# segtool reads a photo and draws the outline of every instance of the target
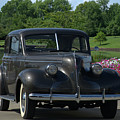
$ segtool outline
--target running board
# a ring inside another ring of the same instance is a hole
[[[0,98],[14,102],[15,100],[15,96],[5,95],[0,95]]]

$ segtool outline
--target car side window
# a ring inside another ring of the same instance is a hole
[[[77,49],[77,51],[80,50],[80,42],[79,37],[75,37],[77,38],[74,38],[72,45],[72,50],[76,51]]]
[[[84,52],[88,51],[88,46],[87,45],[86,38],[84,37],[75,37],[72,43],[72,50],[76,51],[80,51]]]
[[[81,37],[80,46],[81,44],[80,48],[83,50],[81,51],[88,51],[88,48],[87,43],[85,37]]]
[[[11,41],[10,54],[17,54],[22,52],[21,42],[20,41],[18,37],[11,37]]]

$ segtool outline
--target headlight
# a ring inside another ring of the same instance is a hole
[[[93,64],[92,67],[92,72],[96,75],[100,75],[102,73],[103,69],[101,65],[99,64]]]
[[[58,69],[58,67],[57,66],[53,64],[49,64],[48,66],[47,64],[46,71],[49,75],[55,75],[57,73]]]

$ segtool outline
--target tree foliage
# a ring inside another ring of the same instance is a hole
[[[96,42],[100,42],[100,46],[102,42],[107,41],[106,35],[102,32],[101,31],[98,33],[97,34],[94,38],[94,39]]]
[[[120,5],[116,3],[116,4],[111,5],[108,7],[109,0],[101,0],[85,2],[81,4],[79,4],[73,12],[72,7],[68,0],[38,0],[34,3],[31,2],[31,0],[11,0],[6,3],[1,9],[0,14],[0,37],[1,39],[5,37],[9,32],[16,29],[29,28],[51,27],[66,28],[72,28],[82,30],[86,32],[89,36],[95,36],[98,32],[102,31],[103,32],[107,35],[120,35]]]
[[[106,11],[108,8],[108,6],[107,6],[110,0],[97,0],[97,1],[100,6],[102,11]]]
[[[79,7],[78,5],[75,11],[78,16],[79,14],[81,18],[82,15],[82,17],[84,20],[83,19],[84,26],[83,30],[89,34],[90,36],[94,36],[98,30],[100,23],[101,25],[103,24],[102,21],[102,16],[101,18],[102,14],[102,10],[101,12],[100,7],[96,2],[93,1],[89,1],[91,2],[85,2],[84,4],[80,4]]]

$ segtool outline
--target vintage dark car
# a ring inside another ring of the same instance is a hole
[[[2,59],[2,63],[0,67],[0,111],[9,109],[9,101],[15,101],[16,103],[20,102],[20,111],[21,115],[24,119],[33,118],[34,116],[34,112],[36,107],[46,107],[44,108],[60,107],[62,108],[66,106],[71,110],[77,110],[83,107],[87,108],[100,107],[101,112],[104,118],[114,118],[117,110],[117,102],[120,98],[120,78],[116,71],[109,69],[104,69],[98,64],[92,64],[91,53],[90,51],[89,38],[83,31],[71,29],[55,28],[33,28],[29,29],[22,29],[10,32],[6,38],[5,42],[5,46],[4,55]]]

